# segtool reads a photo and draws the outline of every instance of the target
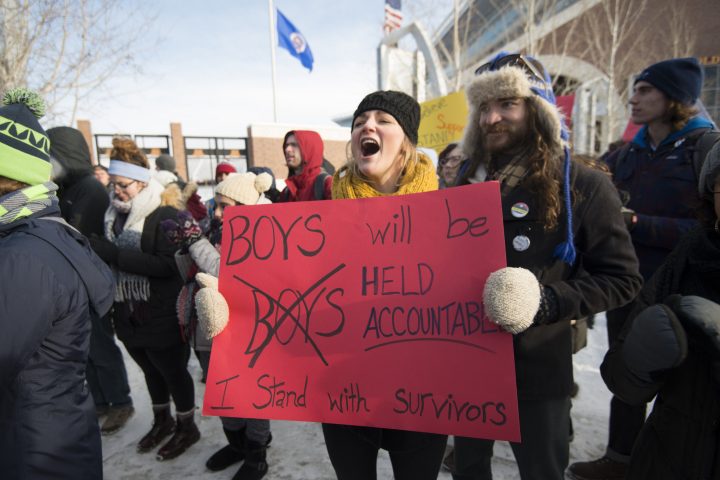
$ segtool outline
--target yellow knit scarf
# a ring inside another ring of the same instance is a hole
[[[357,177],[348,166],[344,166],[336,172],[333,179],[332,194],[332,199],[347,199],[366,198],[417,193],[438,190],[438,181],[435,168],[430,159],[422,153],[418,153],[418,161],[407,166],[401,177],[403,181],[396,192],[391,194],[384,194],[378,191],[364,179]]]

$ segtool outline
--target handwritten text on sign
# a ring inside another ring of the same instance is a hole
[[[229,326],[214,340],[203,413],[213,415],[312,421],[391,428],[519,441],[512,338],[483,316],[482,289],[488,274],[506,265],[499,193],[496,182],[421,194],[373,199],[324,201],[234,208],[226,212],[223,236],[220,288],[231,308]]]

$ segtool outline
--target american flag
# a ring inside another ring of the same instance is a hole
[[[385,0],[385,15],[384,30],[387,35],[394,30],[399,29],[402,25],[403,16],[401,10],[401,0]]]

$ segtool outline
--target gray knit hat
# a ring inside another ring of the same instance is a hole
[[[717,142],[708,153],[704,161],[699,177],[698,190],[701,197],[712,197],[715,186],[715,184],[720,173],[720,142]]]
[[[158,170],[163,170],[173,172],[176,170],[176,162],[174,158],[168,154],[160,154],[155,160],[155,164]]]

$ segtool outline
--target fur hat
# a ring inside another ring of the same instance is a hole
[[[170,155],[166,154],[160,154],[155,160],[155,164],[158,170],[162,171],[166,171],[173,172],[176,170],[176,162],[174,158]]]
[[[704,161],[699,177],[698,190],[701,197],[708,197],[712,198],[716,182],[720,173],[720,142],[716,142],[707,155]]]
[[[550,142],[551,153],[558,157],[563,157],[563,199],[566,212],[566,240],[555,247],[555,257],[573,265],[576,255],[572,227],[572,213],[570,189],[570,158],[568,145],[569,133],[564,123],[563,116],[557,106],[549,74],[539,62],[531,57],[511,56],[532,63],[532,68],[543,78],[527,72],[519,66],[504,62],[510,55],[502,51],[488,63],[488,68],[477,74],[466,88],[466,93],[469,115],[462,142],[463,150],[469,159],[477,158],[483,155],[481,148],[480,107],[489,101],[507,98],[523,98],[532,103],[538,113],[538,125],[539,133]]]
[[[3,105],[0,109],[0,175],[11,179],[31,185],[43,184],[51,179],[52,169],[49,156],[50,144],[48,136],[37,120],[45,114],[45,104],[41,97],[35,93],[24,88],[17,88],[7,92],[3,98]]]
[[[651,84],[672,99],[687,105],[691,105],[695,103],[701,92],[703,81],[703,71],[697,59],[690,57],[661,61],[648,67],[636,78],[634,83],[645,81]]]
[[[420,107],[416,100],[410,96],[402,92],[396,91],[376,91],[368,95],[361,101],[353,115],[352,125],[354,125],[356,118],[361,114],[370,110],[381,110],[393,116],[400,125],[406,135],[414,145],[417,145],[418,139],[418,132],[420,121]]]
[[[262,194],[270,189],[273,180],[272,176],[266,173],[262,173],[258,175],[250,172],[236,174],[231,174],[216,187],[215,193],[226,196],[243,205],[267,204],[272,203]]]
[[[562,120],[562,115],[556,104],[554,95],[550,96],[552,90],[549,83],[539,86],[537,82],[533,82],[521,68],[513,66],[508,66],[485,72],[475,77],[466,88],[466,93],[469,115],[462,142],[463,149],[468,158],[475,158],[483,153],[478,150],[480,144],[479,140],[482,134],[479,126],[480,114],[480,106],[491,100],[506,98],[524,98],[533,103],[539,113],[540,124],[538,126],[552,143],[550,146],[557,155],[561,155],[567,143],[563,137],[567,136]],[[537,92],[542,90],[543,96]]]

